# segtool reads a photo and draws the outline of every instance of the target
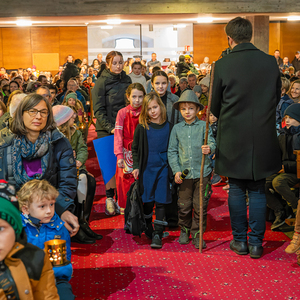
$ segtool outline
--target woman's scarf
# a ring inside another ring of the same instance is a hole
[[[48,132],[41,133],[35,143],[30,142],[25,136],[16,136],[13,143],[12,148],[12,165],[14,178],[16,181],[17,186],[21,187],[25,183],[33,179],[40,179],[45,173],[47,169],[48,165],[49,151],[48,152],[51,139],[51,131],[46,131]],[[28,176],[23,166],[22,158],[23,158],[29,161],[40,158],[41,160],[42,174],[37,174],[32,177]]]

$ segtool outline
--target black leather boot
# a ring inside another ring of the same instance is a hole
[[[89,173],[87,175],[88,191],[84,207],[84,218],[88,223],[91,212],[93,204],[95,194],[96,186],[96,181],[94,177]]]
[[[152,236],[154,231],[152,221],[152,213],[150,218],[146,218],[145,216],[146,226],[147,226],[145,232],[146,237],[150,239],[152,239]]]
[[[80,228],[76,235],[71,238],[71,241],[76,243],[85,244],[92,244],[96,242],[96,240],[91,238],[88,236],[86,234],[81,227]]]
[[[91,230],[88,223],[84,217],[84,210],[85,202],[81,203],[83,204],[78,203],[78,209],[79,213],[78,217],[80,226],[81,228],[85,233],[88,237],[98,240],[102,239],[103,237],[102,235],[98,234]]]
[[[164,225],[160,224],[157,223],[157,221],[156,219],[154,222],[154,231],[152,237],[152,242],[150,246],[152,247],[150,248],[154,248],[158,249],[162,248],[162,238],[164,229]],[[158,221],[158,222],[162,222],[163,221]]]

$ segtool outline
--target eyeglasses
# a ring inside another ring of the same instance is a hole
[[[39,112],[41,114],[39,115],[43,118],[44,118],[48,117],[49,114],[48,110],[44,109],[44,110],[31,109],[27,111],[28,113],[31,117],[35,117]]]

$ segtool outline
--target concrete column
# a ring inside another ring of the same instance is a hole
[[[247,16],[246,19],[247,19],[252,23],[253,27],[253,36],[251,42],[259,49],[263,51],[268,54],[269,52],[269,16],[261,15],[257,16]]]

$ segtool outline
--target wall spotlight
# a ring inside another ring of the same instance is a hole
[[[108,19],[106,23],[109,25],[117,25],[121,24],[121,20],[119,19],[109,19],[109,21]]]
[[[17,22],[16,20],[16,25],[19,26],[25,27],[28,26],[32,26],[32,22],[28,20],[18,20]]]
[[[300,20],[300,16],[290,16],[286,19],[289,21],[299,21]]]
[[[197,23],[209,23],[213,22],[214,19],[209,17],[205,17],[203,18],[197,18]]]

